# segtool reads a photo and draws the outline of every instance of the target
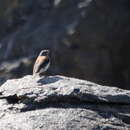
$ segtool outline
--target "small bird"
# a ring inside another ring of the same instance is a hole
[[[39,76],[45,72],[47,71],[50,66],[50,55],[49,57],[50,51],[48,50],[42,50],[36,60],[33,68],[33,75],[36,76],[34,75],[39,75]]]

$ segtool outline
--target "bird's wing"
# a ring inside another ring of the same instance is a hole
[[[36,60],[36,61],[33,68],[33,74],[34,74],[39,72],[41,68],[44,68],[49,62],[49,58],[45,56],[39,56]]]

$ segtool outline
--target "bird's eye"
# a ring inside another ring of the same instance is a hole
[[[48,55],[48,54],[49,53],[45,52],[41,55],[45,56]]]

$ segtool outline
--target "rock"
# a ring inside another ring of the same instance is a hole
[[[61,76],[35,77],[29,75],[22,78],[9,80],[3,84],[0,88],[0,108],[1,106],[0,115],[0,128],[8,130],[19,130],[19,129],[23,130],[27,129],[28,130],[62,130],[60,129],[67,130],[90,130],[103,129],[122,130],[126,129],[126,130],[130,129],[130,91],[121,89],[114,87],[103,86],[98,84],[83,80]]]
[[[0,68],[0,80],[4,79],[8,80],[7,79],[20,77],[21,75],[30,74],[28,73],[32,72],[33,69],[29,66],[32,66],[30,65],[34,63],[34,57],[25,57],[23,58],[18,59],[20,60],[16,60],[8,62],[8,61],[1,63]],[[3,82],[0,82],[1,85]],[[5,78],[2,78],[3,77]]]

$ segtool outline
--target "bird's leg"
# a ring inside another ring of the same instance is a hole
[[[38,77],[39,78],[40,77],[39,73],[34,73],[33,76],[33,78],[37,78]]]

